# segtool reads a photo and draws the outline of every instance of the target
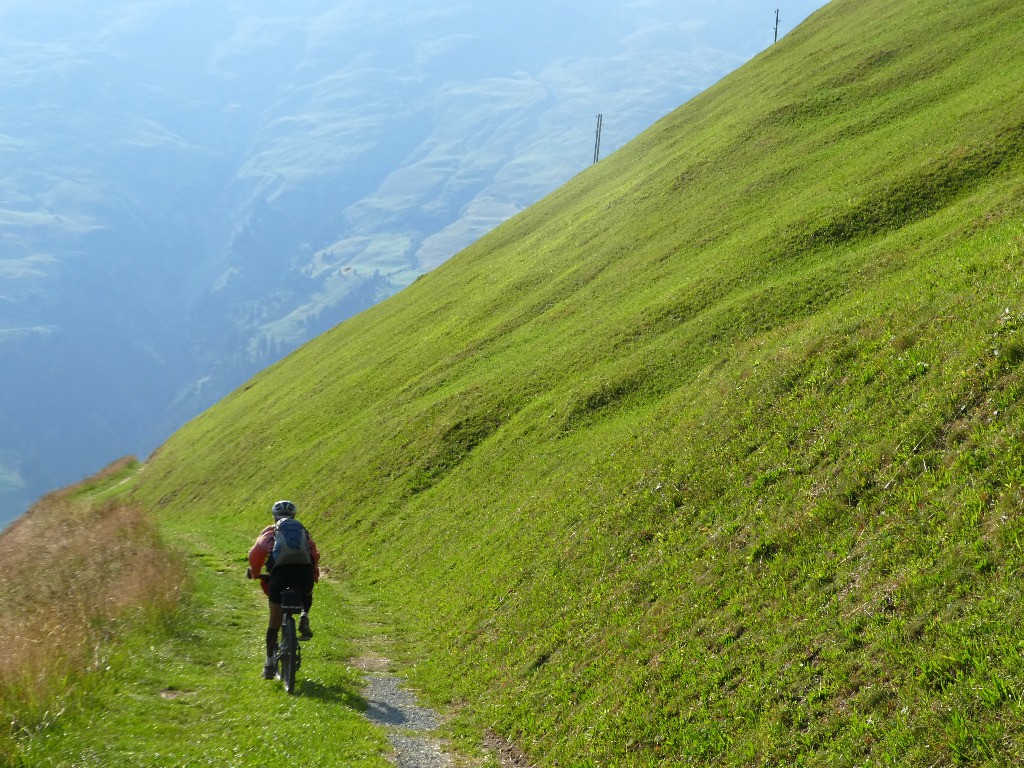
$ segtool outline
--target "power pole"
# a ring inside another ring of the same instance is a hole
[[[775,19],[774,38],[774,42],[777,42],[778,38],[779,22],[779,9],[776,9]]]
[[[603,114],[597,114],[597,122],[595,136],[595,145],[594,150],[593,163],[597,163],[600,156],[600,148],[601,136],[603,121]]]

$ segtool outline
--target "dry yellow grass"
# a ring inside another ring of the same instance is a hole
[[[117,621],[135,610],[172,610],[184,578],[184,567],[161,543],[152,524],[137,506],[114,501],[94,503],[80,493],[83,484],[45,496],[0,536],[0,600],[7,620],[0,639],[0,716],[11,729],[0,736],[0,763],[11,751],[18,730],[47,723],[51,706],[81,675],[101,667]],[[86,482],[93,485],[126,468],[128,459],[119,461]]]

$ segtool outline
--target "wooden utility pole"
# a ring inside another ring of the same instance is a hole
[[[597,123],[595,135],[595,143],[593,161],[596,165],[600,156],[600,148],[601,136],[603,121],[603,114],[597,114]]]
[[[774,38],[774,42],[777,42],[778,38],[779,22],[779,9],[776,9],[775,19]]]

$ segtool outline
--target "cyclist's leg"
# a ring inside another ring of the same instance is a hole
[[[304,641],[312,639],[313,633],[310,626],[308,611],[303,611],[299,618],[299,639]]]
[[[282,585],[279,577],[275,579],[275,574],[272,570],[268,588],[268,603],[269,609],[268,626],[266,634],[266,659],[264,667],[264,678],[272,679],[276,672],[279,628],[281,628],[283,614],[280,601]]]
[[[266,636],[266,656],[263,673],[264,679],[271,679],[275,676],[277,663],[276,657],[278,646],[278,636],[282,621],[282,613],[280,603],[269,602],[269,618]]]
[[[309,566],[300,571],[297,581],[297,586],[303,596],[303,610],[300,616],[299,625],[300,639],[305,640],[311,639],[313,635],[310,625],[309,612],[313,602],[314,570],[313,566]]]
[[[269,620],[268,627],[278,631],[282,625],[283,613],[280,602],[269,602]]]
[[[282,624],[283,615],[280,603],[275,603],[271,602],[269,605],[269,618],[266,639],[267,652],[268,657],[275,652],[278,644],[278,634]]]

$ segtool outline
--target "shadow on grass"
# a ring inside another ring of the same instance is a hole
[[[366,699],[353,691],[347,686],[340,684],[332,684],[326,685],[317,681],[299,679],[296,683],[296,693],[301,696],[329,702],[339,703],[352,709],[361,712],[365,711],[368,704]]]

